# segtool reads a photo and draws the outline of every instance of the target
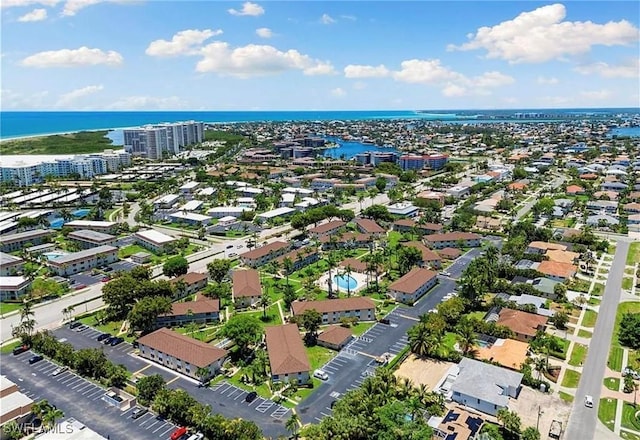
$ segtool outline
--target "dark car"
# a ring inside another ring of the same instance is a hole
[[[230,245],[226,246],[226,249],[230,249],[233,248],[233,245]]]
[[[111,337],[111,335],[107,333],[101,333],[97,338],[98,341],[102,341],[106,339]]]
[[[249,393],[248,393],[244,400],[248,403],[249,403],[253,402],[257,397],[257,392],[253,391]]]
[[[22,345],[13,349],[13,355],[18,355],[23,353],[29,350],[29,347],[26,345]]]
[[[101,342],[105,345],[109,345],[116,337],[112,336],[110,336],[108,337]]]
[[[74,329],[82,325],[83,324],[79,321],[74,321],[70,323],[69,327],[70,329]]]
[[[387,318],[383,318],[378,321],[382,324],[388,325],[390,324],[390,320]]]
[[[112,339],[110,343],[111,346],[115,346],[123,342],[124,340],[124,339],[120,337],[116,337]]]
[[[113,268],[111,267],[107,267],[103,268],[104,273],[105,272],[108,272],[113,271]]]
[[[149,411],[145,408],[140,407],[136,407],[132,413],[131,418],[136,419],[140,418],[141,417]]]
[[[36,355],[32,357],[28,360],[29,364],[34,364],[44,359],[42,355]]]

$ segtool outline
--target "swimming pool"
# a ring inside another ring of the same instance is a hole
[[[50,221],[50,227],[54,229],[60,229],[63,227],[64,223],[64,219],[60,218],[56,218]]]
[[[357,280],[351,276],[343,275],[337,275],[333,277],[334,282],[341,288],[347,290],[352,290],[357,288],[358,284]]]
[[[77,218],[81,218],[86,216],[89,214],[90,210],[91,209],[85,208],[81,209],[79,209],[73,212],[72,213],[73,216]]]
[[[58,259],[68,254],[64,252],[54,251],[49,252],[43,253],[43,254],[49,261]]]

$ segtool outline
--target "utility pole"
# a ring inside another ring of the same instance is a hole
[[[536,430],[540,431],[539,430],[539,423],[541,415],[544,414],[544,411],[541,410],[541,405],[539,405],[538,410],[537,419]]]

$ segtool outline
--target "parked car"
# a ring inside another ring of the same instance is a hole
[[[89,326],[82,324],[84,325],[77,326],[74,330],[74,331],[79,332],[86,330],[88,327]]]
[[[74,290],[79,290],[83,289],[87,287],[85,284],[79,284],[74,287]]]
[[[110,277],[106,276],[102,278],[101,281],[102,282],[106,282],[110,281]]]
[[[229,257],[234,257],[238,255],[237,253],[233,252],[231,253],[229,253]]]
[[[249,403],[253,402],[257,397],[257,392],[253,391],[249,393],[248,393],[244,400],[248,403]]]
[[[233,245],[230,245],[226,246],[226,249],[232,249],[233,247]]]
[[[64,366],[60,366],[62,367],[59,367],[55,370],[53,371],[51,375],[53,376],[57,376],[68,370],[68,367]]]
[[[622,374],[623,378],[625,376],[631,376],[633,379],[638,380],[640,379],[640,374],[634,370],[628,367],[627,367],[623,370]]]
[[[132,413],[131,418],[136,419],[140,418],[142,416],[148,412],[148,409],[141,407],[136,407]]]
[[[70,329],[74,329],[82,325],[83,324],[79,321],[74,321],[70,323],[69,327]]]
[[[321,380],[328,380],[329,378],[328,374],[325,371],[321,370],[315,370],[313,374],[313,376]]]
[[[124,340],[124,339],[120,337],[116,337],[112,339],[110,343],[111,346],[115,346],[123,342]]]
[[[36,355],[32,357],[28,360],[29,364],[34,364],[44,359],[42,355]]]
[[[589,408],[593,408],[593,397],[590,395],[585,395],[585,401],[584,399],[585,405],[585,406]]]
[[[98,341],[104,341],[106,339],[111,337],[112,336],[108,333],[101,333],[97,338]]]
[[[26,345],[22,345],[13,349],[13,355],[18,355],[23,353],[29,350],[29,347]]]
[[[451,273],[447,271],[442,271],[441,274],[445,276],[451,276]]]
[[[115,338],[114,336],[110,336],[108,337],[102,341],[104,345],[109,345]]]
[[[379,321],[381,324],[390,325],[390,320],[387,318],[381,318]]]
[[[171,440],[177,440],[188,432],[186,427],[179,427],[171,434],[170,439]]]
[[[104,273],[105,272],[109,272],[113,271],[113,268],[111,267],[107,267],[103,268]]]

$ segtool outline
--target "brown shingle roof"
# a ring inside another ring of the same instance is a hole
[[[425,237],[425,240],[429,242],[449,241],[466,240],[474,240],[482,238],[480,235],[474,233],[464,232],[448,232],[450,233],[435,234]]]
[[[173,283],[176,283],[181,280],[185,282],[188,286],[208,279],[208,275],[206,274],[195,272],[191,272],[184,275],[182,275],[170,281]]]
[[[195,301],[190,301],[174,303],[172,305],[172,311],[162,316],[183,316],[188,314],[189,310],[194,314],[210,313],[219,312],[219,299],[211,299],[206,298]]]
[[[518,334],[527,335],[532,337],[536,335],[539,326],[543,326],[546,325],[548,318],[546,317],[531,313],[505,308],[503,308],[499,313],[499,317],[497,324],[506,326]]]
[[[425,262],[437,261],[441,261],[441,257],[436,253],[430,249],[426,247],[423,243],[416,241],[410,241],[403,244],[407,246],[416,248],[421,251],[422,255],[422,261]]]
[[[277,241],[244,253],[240,255],[241,258],[252,259],[258,259],[267,255],[271,252],[275,252],[281,249],[289,247],[289,244],[281,241]]]
[[[358,272],[366,272],[367,268],[367,264],[364,261],[358,260],[354,258],[347,258],[340,262],[340,266],[344,268],[348,266],[350,266],[353,271]]]
[[[206,367],[210,365],[214,362],[223,358],[227,355],[227,351],[183,335],[166,328],[161,328],[138,339],[138,343],[179,359],[197,367]]]
[[[384,229],[373,220],[360,218],[355,220],[355,223],[366,233],[374,234],[378,234],[385,233],[385,229]]]
[[[307,231],[310,233],[316,233],[320,234],[325,233],[334,229],[339,228],[347,224],[343,221],[339,220],[335,220],[318,226],[310,229]]]
[[[539,264],[537,270],[546,275],[568,278],[572,277],[576,273],[577,267],[573,264],[551,261],[544,261]]]
[[[297,301],[293,302],[291,307],[294,315],[299,315],[308,310],[314,309],[320,313],[328,313],[355,310],[360,310],[375,309],[375,304],[371,299],[363,297],[352,297],[348,298],[332,299],[316,301]]]
[[[324,342],[330,344],[338,346],[345,342],[348,339],[352,337],[352,333],[350,329],[340,326],[331,326],[325,329],[318,337],[318,341]]]
[[[244,270],[234,270],[232,277],[233,286],[232,289],[234,298],[245,297],[253,297],[261,295],[261,285],[258,271],[251,269]]]
[[[296,324],[284,324],[286,325],[274,326],[265,328],[266,342],[272,375],[293,374],[300,372],[307,372],[311,369],[304,345],[300,336],[298,328]]]
[[[452,259],[459,257],[462,253],[459,249],[448,247],[440,250],[438,250],[438,254],[445,258]]]
[[[437,277],[437,272],[423,268],[418,268],[416,267],[399,279],[392,283],[389,287],[389,289],[410,294],[412,294],[421,286],[433,278]]]

